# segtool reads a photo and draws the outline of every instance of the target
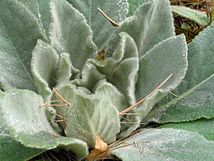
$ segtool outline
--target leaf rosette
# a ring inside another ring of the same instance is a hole
[[[0,144],[1,160],[28,160],[49,150],[73,152],[77,160],[87,159],[92,160],[118,157],[122,160],[127,161],[131,158],[135,161],[167,159],[172,160],[199,160],[203,157],[195,150],[196,145],[208,149],[204,155],[208,155],[207,159],[213,157],[210,150],[214,145],[211,141],[214,138],[196,129],[206,122],[188,122],[203,118],[213,119],[212,79],[213,69],[209,63],[212,59],[213,46],[207,42],[211,39],[208,35],[213,32],[213,25],[204,31],[188,46],[183,35],[176,36],[174,32],[173,19],[170,5],[168,0],[155,1],[151,0],[143,1],[141,5],[132,16],[128,17],[128,0],[95,0],[91,1],[75,0],[37,0],[33,1],[15,0],[1,0],[0,5],[0,68],[1,72],[0,115]],[[152,121],[159,123],[177,122],[178,124],[167,124],[158,129],[151,128],[143,130],[132,136],[133,132],[140,127],[144,128]],[[171,91],[178,91],[179,97],[175,99],[170,95]],[[178,150],[182,148],[191,151],[191,155]],[[197,112],[188,113],[193,105]],[[13,152],[19,150],[20,154],[10,156]],[[187,128],[178,122],[187,122]],[[200,92],[204,93],[203,97],[198,100]],[[198,140],[198,144],[189,144]],[[205,74],[199,75],[200,70]],[[203,39],[204,43],[200,44]]]

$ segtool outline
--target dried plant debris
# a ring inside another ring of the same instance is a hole
[[[199,32],[203,30],[206,26],[201,25],[187,18],[182,17],[176,14],[174,14],[174,18],[175,28],[176,34],[180,34],[184,33],[186,37],[188,43],[192,41],[192,40]],[[205,14],[206,14],[208,19],[209,19],[211,12],[212,5],[210,0],[171,0],[171,5],[176,5],[188,7],[192,9],[196,10]]]

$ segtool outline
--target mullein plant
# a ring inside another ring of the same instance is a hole
[[[62,155],[61,160],[71,160],[59,152],[66,151],[75,155],[76,160],[86,160],[90,161],[104,159],[120,160],[125,161],[177,160],[211,161],[214,157],[214,131],[213,127],[214,107],[214,45],[213,40],[214,28],[212,24],[203,31],[187,46],[184,35],[175,35],[169,0],[145,0],[132,16],[127,17],[129,6],[127,0],[27,0],[0,0],[0,80],[1,84],[0,101],[0,161],[25,161],[40,155],[42,160],[46,160],[41,153],[52,150]]]

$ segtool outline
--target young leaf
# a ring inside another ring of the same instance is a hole
[[[68,53],[61,53],[59,59],[58,67],[57,72],[57,77],[56,75],[57,79],[56,82],[58,85],[63,83],[68,82],[72,74],[72,71],[73,67],[71,62],[70,57]]]
[[[51,89],[56,83],[56,69],[57,71],[59,57],[55,50],[49,45],[46,43],[40,40],[38,40],[37,44],[33,51],[31,65],[32,72],[34,79],[36,85],[38,89],[38,93],[43,96],[43,97],[46,101],[50,96],[52,92],[51,93]]]
[[[25,161],[29,160],[45,151],[46,150],[40,149],[36,149],[28,148],[23,145],[7,135],[4,135],[0,134],[0,155],[0,160],[3,161],[15,161],[13,160],[20,161]]]
[[[92,38],[92,32],[90,28],[86,22],[86,20],[80,12],[74,8],[67,2],[64,0],[52,0],[51,3],[52,25],[51,23],[50,36],[51,44],[56,48],[59,53],[61,53],[65,52],[70,54],[70,56],[72,63],[76,68],[81,69],[85,63],[88,58],[93,57],[96,51],[96,45],[93,43]]]
[[[122,93],[119,92],[116,87],[112,85],[112,84],[105,81],[106,80],[102,80],[98,82],[96,86],[95,95],[96,95],[102,99],[111,100],[111,102],[114,106],[115,107],[116,107],[119,112],[123,110],[128,107],[128,102]]]
[[[83,67],[81,75],[81,79],[77,79],[73,81],[72,82],[78,86],[82,86],[87,88],[88,89],[93,91],[95,86],[97,82],[106,78],[106,76],[105,75],[100,73],[96,67],[95,65],[90,62],[91,60],[92,59],[88,59],[88,61],[86,63]]]
[[[169,160],[184,161],[182,160],[191,161],[211,161],[214,157],[213,149],[214,147],[214,143],[205,139],[199,134],[183,130],[167,129],[145,129],[138,133],[131,136],[123,141],[117,147],[113,148],[112,146],[111,154],[114,155],[123,161],[140,161],[147,160],[151,161],[162,160]]]
[[[118,112],[116,108],[110,102],[105,99],[101,99],[95,96],[86,94],[83,90],[77,89],[72,85],[65,85],[56,90],[65,100],[69,102],[70,106],[63,107],[63,106],[59,107],[55,107],[57,111],[58,115],[62,116],[66,119],[62,122],[61,126],[63,126],[65,130],[66,137],[71,137],[78,138],[87,142],[90,147],[94,147],[95,143],[95,138],[98,134],[102,140],[108,143],[115,141],[117,132],[119,132],[120,128]]]
[[[214,23],[208,27],[203,31],[189,44],[188,49],[189,47],[188,54],[188,61],[189,63],[187,73],[185,78],[182,82],[177,91],[175,91],[178,97],[171,101],[158,107],[152,111],[148,117],[153,120],[159,122],[175,122],[188,121],[195,120],[201,118],[210,118],[214,117],[214,95],[213,97],[214,89],[214,68],[213,64],[214,58],[213,52],[214,48],[213,49],[214,44],[212,35],[214,34]]]
[[[86,18],[88,23],[91,27],[93,31],[93,37],[94,41],[99,49],[104,48],[106,43],[113,32],[115,30],[111,23],[100,13],[99,14],[98,8],[100,8],[113,20],[117,22],[119,22],[125,19],[128,11],[128,4],[127,0],[101,0],[103,1],[97,0],[91,0],[93,1],[85,0],[68,0],[71,4],[81,12]]]
[[[30,65],[31,57],[31,53],[35,45],[36,45],[37,39],[43,39],[42,31],[37,21],[34,16],[27,10],[25,6],[15,0],[1,0],[0,3],[0,58],[1,62],[0,67],[1,74],[0,81],[2,86],[5,90],[13,88],[23,88],[28,89],[35,90],[31,74]]]
[[[78,158],[85,158],[88,154],[88,148],[85,142],[73,138],[63,137],[58,134],[53,130],[48,121],[46,114],[46,109],[42,106],[43,102],[42,97],[30,91],[24,90],[12,90],[14,91],[9,91],[5,94],[0,103],[1,105],[0,107],[2,118],[6,127],[9,129],[9,135],[17,141],[21,143],[26,147],[42,149],[51,150],[49,149],[54,149],[60,146],[64,146],[66,150],[70,150],[76,154]]]
[[[131,104],[135,103],[135,93],[134,95],[136,79],[139,66],[138,52],[137,47],[132,37],[127,34],[128,33],[123,33],[123,32],[119,34],[120,38],[120,40],[117,44],[117,46],[114,51],[113,54],[112,58],[108,58],[102,62],[97,61],[93,62],[97,67],[101,74],[102,73],[106,75],[107,81],[111,82],[114,86],[116,86],[119,91],[127,98],[129,103]]]
[[[135,41],[138,48],[139,56],[140,57],[144,55],[145,53],[151,49],[157,44],[163,40],[175,35],[174,31],[172,14],[170,9],[170,5],[168,0],[163,0],[159,1],[149,1],[138,8],[133,16],[128,18],[121,23],[119,28],[118,29],[117,33],[123,32],[127,32]],[[114,48],[115,40],[116,42],[118,38],[112,38],[114,42],[110,41],[110,45],[113,43],[113,47],[111,46],[108,48]]]

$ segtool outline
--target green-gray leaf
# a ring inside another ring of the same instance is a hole
[[[23,145],[20,143],[19,143],[12,138],[6,135],[1,135],[0,133],[0,155],[0,160],[3,161],[25,161],[29,160],[45,151],[45,150],[40,149],[36,149],[28,148]]]
[[[106,78],[106,76],[105,75],[100,73],[94,64],[93,64],[90,62],[94,60],[93,59],[89,59],[83,67],[81,75],[81,79],[77,79],[73,81],[73,84],[76,84],[78,86],[83,86],[87,88],[88,89],[93,91],[95,86],[97,82],[101,80]]]
[[[117,108],[119,112],[123,110],[128,107],[128,102],[123,94],[118,91],[117,88],[110,83],[109,83],[104,80],[102,80],[98,82],[96,86],[95,95],[96,95],[102,99],[110,100],[113,105]]]
[[[5,123],[3,118],[1,117],[0,118],[0,134],[9,135],[9,130],[6,124]],[[4,96],[4,93],[2,92],[0,92],[0,102],[1,102]],[[0,107],[0,116],[3,116],[2,115],[2,111]]]
[[[50,7],[49,2],[50,4],[50,0],[17,0],[20,2],[24,4],[34,15],[38,20],[39,24],[40,24],[44,31],[46,31],[46,37],[48,37],[49,31],[50,22],[51,20]]]
[[[10,131],[11,135],[17,135],[22,134],[33,135],[40,132],[44,131],[51,134],[55,134],[55,133],[50,125],[48,121],[45,113],[46,109],[42,107],[43,101],[41,97],[31,91],[23,90],[13,90],[5,93],[0,103],[0,107],[2,112],[2,117],[8,127],[10,127]]]
[[[62,95],[64,99],[70,103],[70,106],[63,107],[56,107],[57,113],[66,119],[62,122],[61,126],[64,126],[66,136],[71,137],[78,138],[87,142],[90,147],[94,147],[95,143],[95,138],[98,134],[105,142],[110,143],[116,140],[116,134],[119,132],[120,128],[118,112],[116,108],[110,102],[105,99],[101,99],[98,97],[92,95],[86,94],[83,90],[77,89],[72,85],[67,84],[56,90]]]
[[[48,37],[49,33],[49,31],[51,20],[50,5],[50,1],[52,0],[38,0],[39,12],[38,18],[39,16],[43,25],[44,30],[45,29],[47,37]]]
[[[76,9],[72,7],[69,3],[64,0],[52,0],[51,3],[52,25],[51,23],[50,36],[51,44],[56,48],[59,53],[65,52],[70,54],[70,57],[73,65],[77,68],[82,69],[83,66],[88,58],[93,57],[96,51],[96,45],[93,43],[92,38],[92,32],[89,25],[86,22],[86,20],[82,14]]]
[[[57,70],[59,57],[55,50],[49,45],[46,43],[40,40],[38,40],[37,44],[33,51],[31,64],[32,72],[34,78],[35,84],[36,85],[38,89],[38,93],[43,96],[46,101],[50,96],[52,92],[51,93],[51,88],[55,85],[56,81],[56,72]]]
[[[209,120],[207,119],[203,119],[199,120],[190,122],[176,123],[174,123],[164,124],[159,127],[164,128],[168,128],[183,129],[188,130],[194,132],[196,132],[203,136],[208,140],[210,141],[214,141],[214,129],[213,127],[214,123],[214,119]]]
[[[182,161],[209,161],[213,160],[214,156],[213,150],[214,148],[214,142],[208,141],[203,137],[199,134],[183,130],[167,129],[146,129],[124,140],[120,145],[110,152],[112,154],[119,158],[123,161],[155,161],[159,160]]]
[[[178,15],[189,19],[194,21],[199,24],[203,26],[207,26],[209,23],[209,19],[206,14],[201,12],[202,11],[195,10],[188,7],[182,6],[171,6],[172,11]]]
[[[213,97],[214,89],[214,68],[213,64],[214,58],[214,42],[212,41],[214,32],[214,23],[208,27],[203,31],[189,44],[188,49],[189,47],[188,54],[188,68],[187,73],[185,78],[182,82],[178,89],[175,93],[178,97],[171,101],[158,107],[152,112],[150,113],[149,118],[153,118],[154,121],[161,122],[177,122],[195,120],[201,118],[210,118],[214,117],[214,95]]]
[[[135,103],[135,93],[134,95],[136,79],[139,66],[138,52],[137,47],[132,37],[130,36],[126,33],[123,32],[119,34],[120,38],[120,41],[118,42],[116,47],[113,53],[112,57],[106,59],[106,60],[102,61],[98,61],[94,62],[100,72],[106,75],[106,77],[107,81],[111,82],[114,86],[116,86],[119,91],[127,98],[129,103],[131,104]]]
[[[127,32],[135,41],[137,45],[139,53],[139,58],[143,55],[157,44],[163,40],[175,35],[174,31],[172,14],[170,9],[170,5],[168,0],[163,0],[159,1],[150,1],[144,4],[138,8],[133,16],[128,18],[120,24],[120,26],[118,30],[118,32]]]
[[[91,27],[93,31],[93,37],[94,41],[98,47],[99,49],[103,48],[108,40],[112,33],[115,29],[107,19],[98,11],[98,7],[102,9],[110,18],[117,22],[119,22],[125,19],[128,11],[128,4],[127,0],[77,0],[68,0],[71,4],[81,12],[86,18],[88,23]]]
[[[31,53],[35,45],[36,45],[37,39],[43,39],[42,30],[39,25],[34,15],[29,12],[25,6],[15,0],[1,0],[0,3],[0,58],[1,62],[0,67],[1,74],[0,81],[4,89],[21,88],[35,90],[35,88],[32,79],[30,68],[31,57]]]
[[[59,60],[56,79],[57,79],[56,81],[57,85],[67,82],[68,82],[72,74],[72,69],[73,67],[71,62],[70,57],[68,53],[61,53],[59,59]]]
[[[80,140],[72,138],[63,137],[58,134],[53,130],[48,121],[46,114],[46,110],[43,106],[43,101],[41,97],[31,91],[23,90],[12,90],[14,91],[9,91],[5,94],[0,103],[0,108],[2,112],[1,114],[5,125],[9,130],[9,135],[15,139],[23,144],[24,146],[32,148],[44,149],[48,150],[57,148],[58,147],[65,147],[65,149],[70,150],[76,154],[78,158],[82,158],[86,157],[88,153],[88,149],[86,143]]]
[[[140,60],[140,65],[138,75],[138,80],[136,86],[136,97],[138,101],[144,98],[151,93],[154,92],[151,96],[146,99],[141,105],[134,110],[135,114],[134,116],[131,116],[128,118],[134,122],[132,126],[130,126],[128,130],[123,133],[122,135],[126,136],[130,134],[134,130],[139,127],[142,119],[147,116],[147,115],[152,109],[155,104],[162,99],[165,95],[178,86],[184,77],[186,73],[187,67],[187,47],[183,36],[174,36],[163,41],[157,45],[145,54]],[[155,92],[154,91],[165,79],[171,75],[172,74],[171,78],[165,83]]]
[[[167,39],[163,41],[150,50],[150,51],[140,59],[140,65],[138,74],[138,78],[136,86],[136,96],[138,100],[139,100],[151,93],[153,90],[171,74],[173,74],[171,79],[163,85],[160,89],[165,91],[162,91],[163,93],[166,92],[166,93],[177,87],[184,77],[186,73],[187,67],[187,47],[184,36],[182,35],[180,36],[175,36]]]
[[[138,7],[144,3],[145,3],[146,0],[128,0],[129,4],[129,15],[132,15]]]

